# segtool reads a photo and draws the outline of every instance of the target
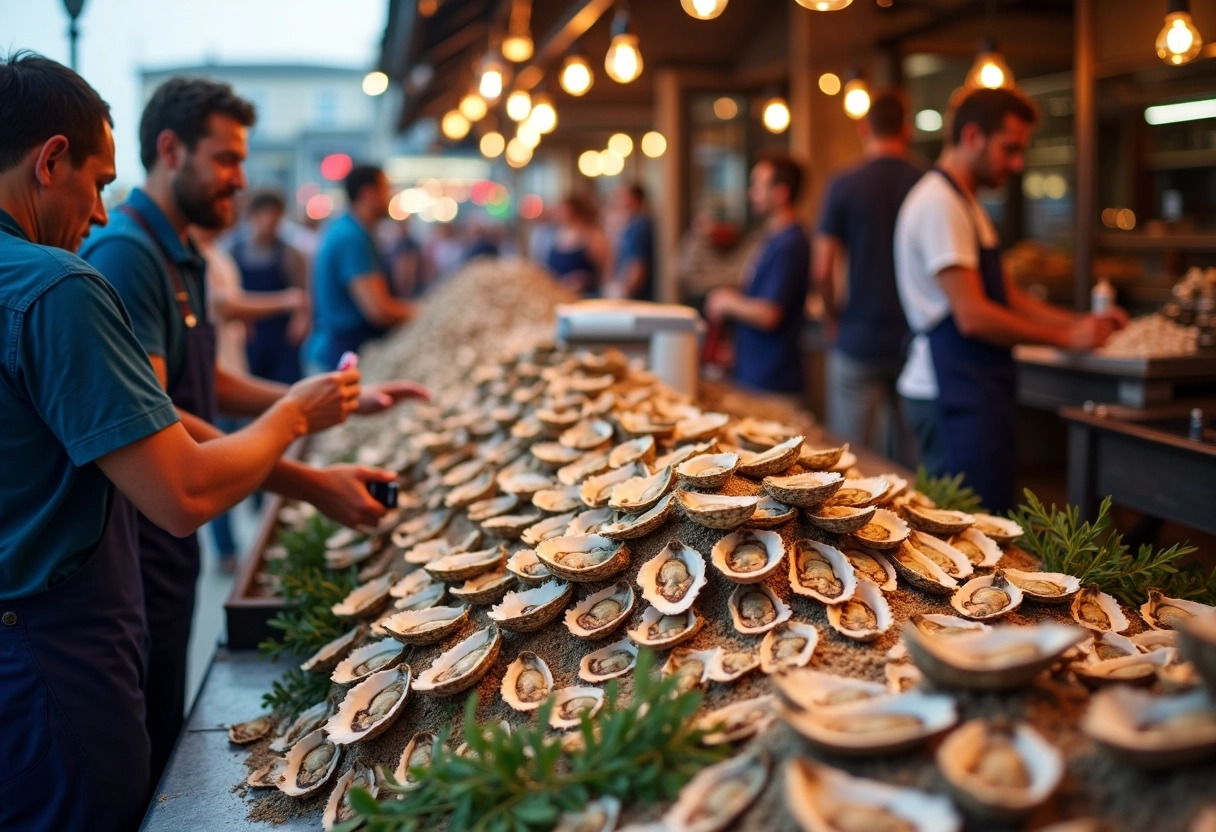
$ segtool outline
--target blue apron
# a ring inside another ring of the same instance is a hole
[[[143,689],[147,638],[135,535],[135,508],[119,493],[113,490],[105,528],[91,555],[75,573],[35,597],[0,602],[0,718],[7,727],[0,735],[0,829],[27,832],[87,831],[92,832],[126,832],[137,828],[145,812],[149,794],[149,740],[146,732]]]
[[[599,276],[597,268],[590,258],[585,245],[572,249],[551,248],[547,260],[547,266],[557,277],[559,282],[578,291],[585,296],[595,296],[599,288]]]
[[[139,558],[145,597],[145,609],[150,640],[146,694],[147,706],[147,728],[151,743],[151,776],[156,783],[169,758],[184,721],[187,654],[195,602],[195,588],[200,569],[200,551],[197,533],[179,539],[139,514],[138,521]],[[218,411],[215,384],[216,338],[214,326],[193,312],[181,273],[145,219],[127,205],[119,208],[138,223],[158,249],[185,325],[185,357],[178,375],[170,379],[167,392],[176,407],[213,424]]]
[[[1016,378],[1011,349],[964,336],[957,327],[951,314],[927,333],[937,380],[939,424],[947,474],[963,473],[966,484],[976,491],[988,511],[1003,515],[1013,507],[1013,491],[1016,427]],[[977,229],[977,245],[979,249],[979,270],[985,295],[994,303],[1008,306],[999,248],[984,248]],[[955,182],[941,169],[935,168],[960,195],[966,196]]]
[[[292,316],[284,314],[261,319],[251,326],[246,348],[249,371],[252,375],[290,385],[301,379],[299,349],[288,342],[288,328]],[[243,288],[252,292],[278,292],[289,288],[284,278],[285,262],[285,246],[277,239],[274,244],[274,257],[268,262],[255,266],[249,264],[243,243],[238,243],[231,252],[239,267]]]

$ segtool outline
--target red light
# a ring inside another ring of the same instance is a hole
[[[474,183],[471,189],[471,199],[474,204],[481,206],[486,205],[490,200],[494,190],[495,186],[492,182],[483,180]]]
[[[489,198],[489,204],[497,206],[505,204],[509,198],[509,193],[506,187],[500,184],[494,184],[492,192]]]
[[[296,201],[301,205],[306,205],[310,199],[320,193],[320,187],[315,183],[310,182],[299,186],[296,192]]]
[[[331,213],[333,209],[333,202],[332,198],[325,194],[317,194],[309,199],[306,208],[306,213],[309,218],[318,221],[327,218]]]
[[[346,177],[353,167],[353,161],[349,155],[341,153],[327,155],[320,163],[320,173],[326,180],[337,181]]]
[[[529,220],[534,220],[538,218],[542,215],[544,209],[543,200],[539,195],[533,194],[528,194],[521,198],[519,204],[519,213],[522,218]]]

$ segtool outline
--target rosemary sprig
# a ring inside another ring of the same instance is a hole
[[[552,699],[540,709],[534,725],[506,730],[498,724],[476,725],[476,695],[466,703],[464,736],[472,755],[464,759],[445,747],[438,748],[429,766],[413,771],[419,783],[409,790],[388,782],[389,795],[379,804],[366,791],[353,792],[351,802],[360,817],[336,829],[348,832],[364,824],[367,832],[419,832],[446,821],[447,828],[486,832],[526,832],[552,828],[561,811],[579,811],[593,798],[608,794],[634,802],[670,799],[702,767],[724,757],[724,749],[699,745],[703,733],[689,726],[702,698],[696,691],[675,695],[676,680],[651,678],[654,657],[645,650],[639,654],[634,680],[634,700],[621,706],[615,681],[606,686],[604,707],[593,722],[584,715],[579,729],[584,746],[575,753],[564,750],[561,738],[546,730]]]
[[[332,684],[329,676],[306,672],[297,667],[292,667],[286,671],[281,679],[273,683],[271,691],[263,695],[263,705],[272,710],[283,709],[294,719],[305,709],[325,699],[330,691]]]
[[[972,489],[963,485],[964,475],[960,473],[952,477],[929,477],[927,471],[922,465],[917,468],[915,489],[933,501],[939,509],[960,511],[970,513],[984,510],[980,499]]]
[[[1207,603],[1216,602],[1216,569],[1207,575],[1196,565],[1181,565],[1180,561],[1196,549],[1188,544],[1177,544],[1163,550],[1144,544],[1133,554],[1120,533],[1112,528],[1110,496],[1103,500],[1094,521],[1080,523],[1080,510],[1077,506],[1047,507],[1028,488],[1024,493],[1026,501],[1013,515],[1025,531],[1019,545],[1040,559],[1045,570],[1075,575],[1084,584],[1095,584],[1124,603],[1133,606],[1142,603],[1151,587],[1158,588],[1168,596],[1192,599]]]

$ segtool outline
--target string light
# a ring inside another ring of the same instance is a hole
[[[524,90],[515,90],[508,96],[505,107],[508,117],[517,122],[521,122],[528,117],[532,110],[532,99],[530,93]]]
[[[370,96],[377,96],[382,94],[388,89],[389,83],[389,78],[385,73],[378,71],[374,71],[368,73],[364,78],[362,84],[362,89],[364,93]]]
[[[612,38],[605,60],[605,70],[613,80],[623,84],[630,83],[640,75],[643,69],[643,61],[639,46],[638,36],[631,30],[628,11],[625,6],[620,6],[613,19],[611,28]]]
[[[576,97],[584,95],[591,87],[594,81],[594,76],[590,65],[580,52],[572,51],[565,59],[559,78],[559,82],[563,90],[569,94]]]
[[[528,164],[532,158],[532,149],[520,142],[516,137],[506,144],[505,155],[506,160],[511,167],[520,168]]]
[[[839,76],[833,73],[824,73],[819,77],[818,82],[819,89],[825,94],[831,96],[838,94],[841,90],[842,85]]]
[[[685,12],[694,18],[700,20],[710,20],[719,16],[725,9],[728,4],[729,0],[681,0],[681,4]]]
[[[664,136],[660,132],[654,131],[650,131],[643,135],[640,144],[643,154],[650,158],[659,158],[664,154],[667,148],[667,142]]]
[[[851,79],[844,87],[844,110],[849,117],[858,120],[864,118],[869,110],[871,101],[867,86],[864,80],[858,76]]]
[[[592,178],[600,176],[602,172],[600,160],[600,152],[593,150],[588,150],[579,155],[578,166],[580,172],[585,176]]]
[[[506,143],[504,137],[496,131],[492,131],[482,136],[479,143],[480,152],[487,158],[491,159],[496,158],[502,154],[505,148]]]
[[[541,142],[541,133],[529,119],[518,126],[515,138],[523,145],[533,151]]]
[[[552,133],[557,124],[557,116],[555,108],[550,97],[544,93],[539,93],[532,100],[533,105],[531,113],[528,117],[528,121],[534,126],[539,133],[546,134]]]
[[[633,152],[633,141],[629,136],[623,133],[616,133],[611,136],[607,143],[607,147],[622,158],[628,157]]]
[[[478,90],[482,98],[487,102],[497,102],[501,96],[507,82],[507,69],[495,53],[491,51],[482,62]]]
[[[837,11],[846,8],[851,4],[852,0],[795,0],[800,6],[817,11]]]
[[[624,160],[621,156],[610,149],[605,149],[599,153],[599,157],[601,174],[608,177],[616,176],[623,172],[624,168]]]
[[[533,56],[534,44],[530,34],[530,2],[515,1],[512,6],[507,35],[502,42],[501,50],[504,57],[514,63],[522,63],[527,61]]]
[[[458,108],[461,114],[471,122],[475,122],[485,117],[488,110],[485,100],[475,93],[469,93],[461,99]]]
[[[457,110],[451,110],[444,115],[441,122],[441,130],[444,136],[451,140],[460,140],[466,137],[471,129],[471,125],[468,119],[461,113]]]
[[[790,125],[791,117],[787,102],[781,96],[775,96],[768,99],[763,106],[762,121],[766,129],[773,133],[778,134],[784,132]]]
[[[1170,0],[1164,25],[1156,39],[1155,46],[1159,58],[1169,65],[1180,65],[1190,62],[1199,54],[1203,44],[1202,37],[1193,22],[1189,12],[1189,0]]]

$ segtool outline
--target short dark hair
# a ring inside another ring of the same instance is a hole
[[[353,204],[358,198],[364,188],[375,184],[384,175],[382,168],[372,165],[360,164],[352,167],[344,181],[344,187],[349,202]]]
[[[286,211],[286,201],[283,195],[278,191],[269,189],[263,189],[254,193],[250,199],[248,209],[249,213],[257,213],[266,210],[275,210],[281,213]]]
[[[1037,107],[1029,98],[1017,91],[1005,88],[982,88],[968,92],[954,105],[950,114],[950,135],[952,144],[958,145],[964,126],[975,123],[986,137],[1002,129],[1007,115],[1012,115],[1019,120],[1031,125],[1036,124],[1038,119]]]
[[[793,206],[798,200],[802,191],[804,180],[804,170],[802,165],[786,154],[776,153],[770,153],[761,157],[758,162],[769,165],[773,170],[772,185],[783,185],[788,189],[789,203]]]
[[[633,182],[626,185],[626,190],[634,200],[641,204],[646,204],[647,200],[647,192],[643,185],[637,182]]]
[[[881,90],[873,96],[866,118],[872,134],[879,138],[896,138],[902,135],[906,117],[906,110],[902,95],[896,90]]]
[[[59,63],[32,52],[22,50],[0,59],[0,173],[16,166],[27,153],[53,136],[62,135],[68,139],[68,152],[74,166],[80,167],[88,157],[100,151],[104,138],[103,122],[113,125],[109,106],[81,76]]]
[[[145,170],[151,170],[157,159],[157,137],[166,129],[171,130],[183,141],[189,151],[193,151],[200,140],[209,134],[209,118],[213,113],[231,117],[246,128],[256,123],[256,110],[253,104],[235,94],[229,84],[202,78],[193,78],[177,76],[167,81],[156,90],[143,111],[139,132],[141,161]]]

